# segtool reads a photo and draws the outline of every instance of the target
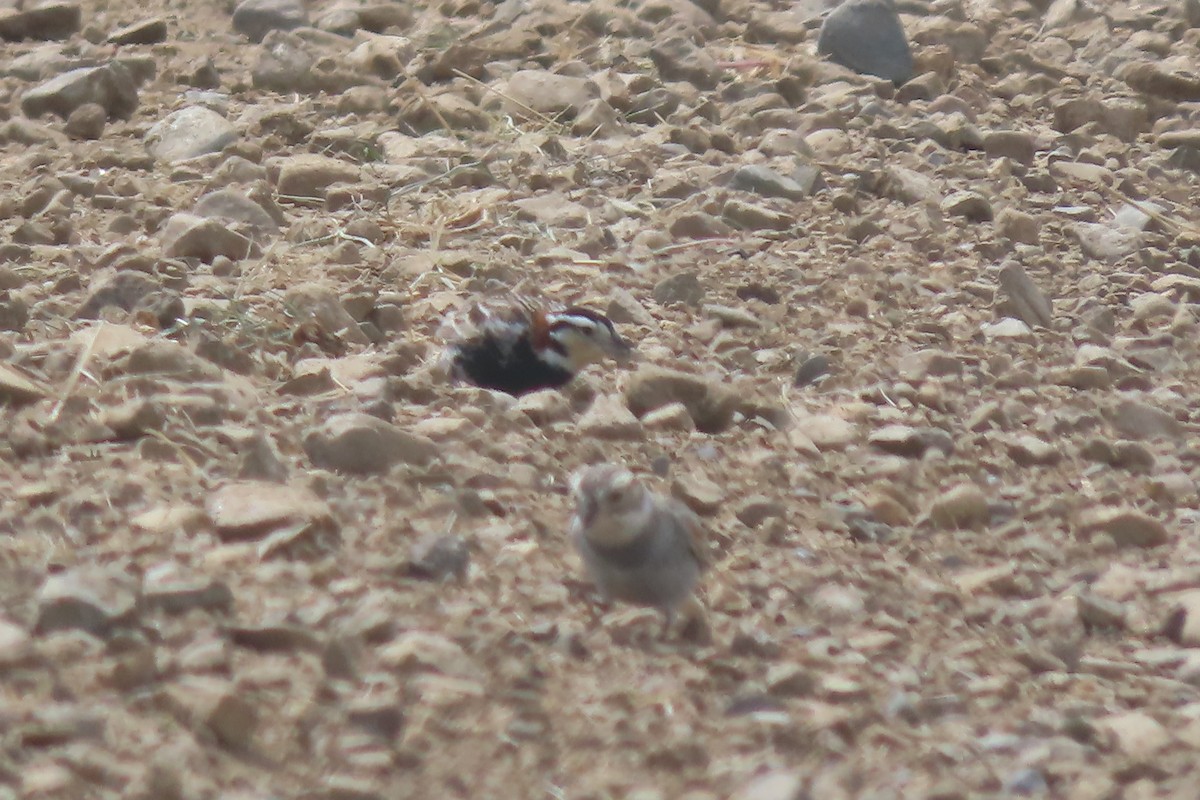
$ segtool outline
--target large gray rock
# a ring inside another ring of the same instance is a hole
[[[180,161],[219,151],[237,139],[238,135],[236,128],[220,114],[208,108],[200,106],[190,106],[174,112],[158,122],[146,133],[145,142],[148,151],[157,158],[171,162]]]
[[[857,72],[888,79],[899,86],[913,76],[913,60],[906,35],[892,0],[848,0],[825,18],[818,39],[818,52],[833,61]]]
[[[133,77],[125,67],[116,62],[101,66],[75,69],[58,76],[26,92],[21,100],[21,109],[26,116],[35,118],[47,113],[53,113],[65,119],[76,109],[88,103],[94,103],[103,107],[111,118],[129,118],[138,106],[138,96]]]
[[[79,4],[67,2],[44,2],[21,10],[8,13],[0,13],[0,39],[16,41],[24,39],[47,40],[64,40],[80,30],[82,22],[82,10]]]

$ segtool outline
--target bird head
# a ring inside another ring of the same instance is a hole
[[[619,335],[610,319],[604,315],[583,307],[571,307],[564,310],[544,314],[545,332],[544,338],[546,354],[561,361],[562,365],[574,374],[589,365],[610,357],[620,362],[627,362],[633,354],[633,346]]]
[[[571,486],[576,505],[575,521],[586,537],[599,545],[619,546],[627,543],[641,533],[653,513],[653,499],[648,489],[627,469],[611,464],[599,464],[583,468],[572,477]]]

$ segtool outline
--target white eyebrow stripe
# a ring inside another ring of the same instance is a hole
[[[551,323],[565,322],[575,327],[593,330],[598,329],[602,325],[595,320],[587,317],[569,314],[553,315]]]

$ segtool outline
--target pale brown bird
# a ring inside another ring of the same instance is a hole
[[[685,506],[675,499],[654,494],[627,469],[609,463],[585,467],[573,476],[571,484],[576,506],[569,533],[593,582],[605,598],[658,609],[666,616],[668,631],[677,613],[687,607],[688,622],[705,622],[694,592],[709,563],[700,520]]]

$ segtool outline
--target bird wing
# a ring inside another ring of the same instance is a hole
[[[712,565],[713,559],[710,549],[709,539],[705,525],[692,510],[680,501],[670,497],[668,509],[672,518],[678,523],[676,528],[681,536],[686,537],[686,542],[689,550],[703,571]]]

